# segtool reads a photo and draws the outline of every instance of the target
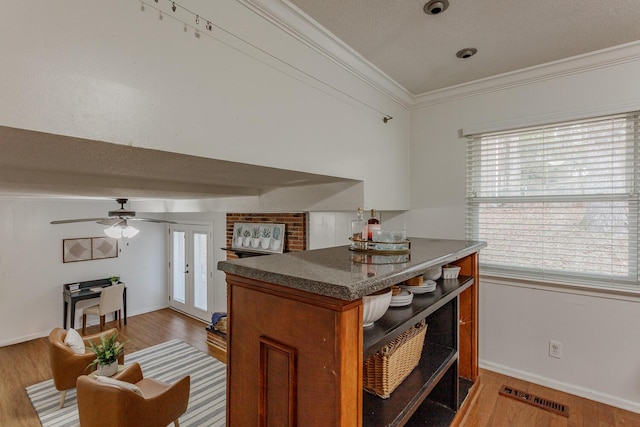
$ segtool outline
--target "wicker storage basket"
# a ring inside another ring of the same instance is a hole
[[[363,372],[363,388],[368,392],[387,399],[391,394],[414,369],[418,365],[422,352],[427,326],[424,320],[422,322],[410,328],[388,344],[365,360]]]

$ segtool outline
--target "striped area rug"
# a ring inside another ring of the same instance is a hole
[[[125,354],[125,366],[137,361],[141,365],[144,377],[149,377],[172,384],[187,374],[191,376],[190,396],[187,411],[179,418],[181,427],[198,426],[225,426],[226,365],[179,340],[173,340],[130,354]],[[60,393],[55,388],[51,379],[25,388],[38,414],[43,427],[74,427],[79,426],[76,397],[76,389],[68,390],[64,408],[58,410]]]

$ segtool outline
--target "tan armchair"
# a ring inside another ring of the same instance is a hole
[[[67,331],[61,328],[54,328],[49,335],[49,349],[50,363],[54,384],[57,390],[61,391],[60,402],[60,408],[63,407],[67,389],[75,388],[77,378],[81,375],[85,375],[96,369],[95,367],[87,368],[88,365],[95,359],[95,355],[91,350],[87,349],[85,354],[75,354],[64,342]],[[111,329],[97,334],[82,337],[86,347],[90,340],[98,344],[102,335],[109,336],[118,331],[115,329]],[[119,364],[124,364],[124,355],[119,360]]]
[[[179,427],[179,418],[187,409],[190,387],[190,377],[186,376],[173,384],[168,384],[148,378],[144,378],[139,364],[135,362],[111,378],[136,385],[142,395],[122,386],[102,383],[90,376],[82,376],[77,379],[77,395],[79,418],[82,427],[117,427],[164,427],[173,421],[175,426]]]

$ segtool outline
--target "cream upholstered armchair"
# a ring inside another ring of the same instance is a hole
[[[95,354],[87,348],[82,354],[74,352],[70,346],[65,343],[65,339],[67,335],[67,331],[61,328],[54,328],[49,335],[49,349],[50,363],[54,384],[57,390],[61,391],[60,402],[60,408],[63,407],[67,389],[75,388],[77,378],[81,375],[90,373],[96,367],[86,368],[95,358]],[[110,336],[118,331],[115,329],[111,329],[97,334],[82,337],[82,342],[81,346],[87,347],[90,340],[97,344],[102,336]],[[124,355],[119,360],[119,364],[124,364]]]
[[[188,403],[190,388],[190,377],[186,376],[173,384],[168,384],[155,380],[143,377],[140,365],[136,362],[111,378],[82,376],[77,379],[77,395],[79,418],[81,427],[164,427],[173,422],[175,426],[179,427],[179,416],[185,413]]]

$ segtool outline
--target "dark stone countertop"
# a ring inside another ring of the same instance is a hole
[[[409,260],[400,260],[401,256],[395,255],[389,257],[375,256],[375,262],[385,262],[390,260],[395,263],[375,264],[361,263],[353,260],[359,258],[362,254],[350,250],[348,245],[329,248],[224,261],[218,262],[218,269],[236,275],[348,301],[352,301],[397,283],[422,274],[429,268],[449,263],[478,251],[487,245],[483,242],[476,241],[409,238],[411,245]]]

